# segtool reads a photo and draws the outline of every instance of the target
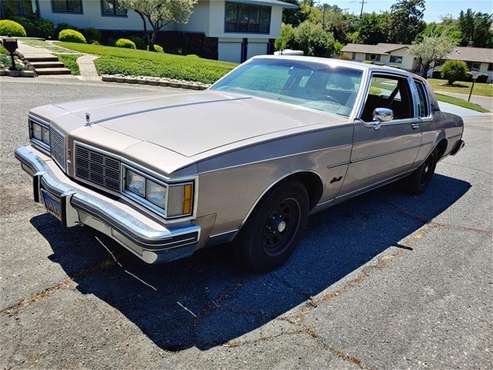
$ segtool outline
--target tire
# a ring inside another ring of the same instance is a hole
[[[236,241],[237,245],[237,256],[241,265],[248,270],[254,272],[265,272],[270,271],[284,264],[293,252],[307,223],[309,210],[309,196],[305,187],[297,181],[292,181],[281,184],[266,194],[253,211],[240,233]]]
[[[422,193],[425,191],[432,179],[434,174],[437,162],[437,150],[435,149],[421,165],[409,176],[402,180],[403,187],[408,193],[417,195]]]

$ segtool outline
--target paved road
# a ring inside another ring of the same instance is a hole
[[[239,272],[229,256],[229,246],[206,251],[190,259],[162,266],[146,266],[106,239],[100,239],[119,261],[121,268],[95,238],[101,237],[87,229],[65,230],[39,206],[31,203],[31,182],[21,171],[12,154],[15,147],[26,142],[26,113],[30,107],[51,102],[102,95],[141,94],[152,93],[152,89],[72,82],[16,82],[1,78],[1,165],[3,177],[0,195],[1,239],[0,368],[255,368],[414,369],[435,368],[491,369],[493,348],[492,211],[492,127],[490,119],[472,118],[467,121],[465,139],[468,145],[460,155],[442,161],[428,193],[415,197],[404,195],[393,187],[388,187],[338,206],[312,218],[304,240],[288,265],[270,274],[254,276]]]

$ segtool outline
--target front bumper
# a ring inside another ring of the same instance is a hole
[[[171,227],[165,226],[149,218],[127,205],[109,198],[76,183],[65,175],[50,157],[29,146],[17,148],[14,155],[21,163],[22,169],[33,177],[33,186],[34,200],[42,203],[41,190],[46,191],[60,200],[62,212],[61,219],[65,226],[87,225],[101,232],[115,240],[144,261],[148,263],[167,262],[189,256],[195,252],[200,236],[201,229],[199,225],[190,223],[183,225]]]

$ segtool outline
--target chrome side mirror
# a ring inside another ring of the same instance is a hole
[[[393,120],[394,118],[393,110],[388,108],[375,108],[373,112],[373,120],[381,123],[382,122],[387,122]]]

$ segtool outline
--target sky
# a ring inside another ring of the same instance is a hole
[[[426,8],[424,16],[425,21],[429,22],[434,21],[439,21],[444,16],[452,15],[453,17],[457,18],[461,10],[465,10],[468,8],[478,11],[489,13],[493,13],[493,0],[426,0]],[[345,9],[352,13],[359,15],[361,7],[361,0],[321,0],[320,2],[338,6],[343,9]],[[395,0],[365,0],[364,8],[366,12],[389,10],[392,4],[396,2]]]

